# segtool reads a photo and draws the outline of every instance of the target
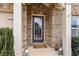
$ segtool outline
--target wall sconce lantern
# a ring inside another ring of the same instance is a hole
[[[59,56],[62,56],[63,55],[63,51],[62,48],[59,48],[58,53]]]
[[[29,52],[28,49],[25,49],[24,52],[24,56],[29,56]]]

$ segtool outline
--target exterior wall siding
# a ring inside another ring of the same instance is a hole
[[[13,13],[8,13],[0,12],[0,28],[7,27],[13,28]]]
[[[55,47],[56,44],[58,47],[61,47],[62,35],[62,17],[63,13],[62,10],[53,9],[52,12],[52,47]],[[63,19],[64,21],[64,18]]]

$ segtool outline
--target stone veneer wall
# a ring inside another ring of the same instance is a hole
[[[32,23],[31,22],[33,21],[31,20],[31,16],[33,14],[45,15],[45,29],[44,30],[45,31],[45,43],[49,44],[50,46],[55,47],[56,43],[58,46],[61,46],[61,40],[62,40],[62,19],[64,19],[62,17],[63,14],[64,14],[62,10],[59,10],[59,9],[55,9],[52,7],[52,11],[51,8],[50,9],[45,6],[41,4],[32,4],[32,5],[27,5],[27,17],[25,16],[26,17],[23,22],[24,25],[23,26],[25,28],[25,30],[23,30],[23,33],[27,33],[25,35],[23,35],[23,38],[27,36],[28,37],[23,40],[23,43],[24,45],[23,45],[25,47],[26,45],[25,43],[27,43],[28,47],[29,45],[32,45],[32,35],[31,34],[32,34],[31,28],[32,29]],[[26,12],[23,13],[26,14]],[[26,22],[26,19],[27,19],[27,22]],[[25,23],[27,23],[27,25]],[[26,27],[28,28],[26,29]],[[27,30],[27,31],[26,31]]]
[[[52,12],[52,47],[55,47],[55,45],[58,45],[58,47],[61,47],[62,43],[62,20],[66,19],[62,17],[64,16],[63,15],[66,13],[63,13],[63,9],[61,10],[57,9],[53,9]]]
[[[50,9],[48,9],[45,5],[41,4],[31,4],[33,5],[28,5],[27,8],[27,43],[28,45],[32,45],[32,34],[31,36],[32,32],[31,30],[32,28],[32,22],[31,24],[32,21],[31,16],[32,18],[32,14],[45,15],[45,30],[44,28],[45,34],[45,43],[49,44],[49,46],[52,38],[52,34],[51,36],[52,33],[51,30],[52,32],[51,21],[50,17],[51,19],[50,14]]]
[[[72,6],[72,15],[79,16],[79,4],[77,3],[73,3]]]
[[[23,36],[21,37],[23,37],[22,41],[23,45],[22,43],[23,46],[22,46],[24,50],[27,46],[27,6],[24,7],[26,8],[22,8],[22,14],[23,12],[22,17],[22,22],[23,26],[22,24],[23,30],[22,28],[23,32]]]

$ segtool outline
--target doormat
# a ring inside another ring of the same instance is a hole
[[[46,45],[34,45],[33,48],[47,48]]]

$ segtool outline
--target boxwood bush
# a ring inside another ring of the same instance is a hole
[[[72,37],[72,56],[79,56],[79,37]]]
[[[0,55],[3,56],[14,56],[15,55],[14,52],[14,44],[13,33],[13,29],[9,28],[0,28]]]

